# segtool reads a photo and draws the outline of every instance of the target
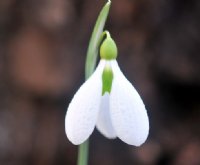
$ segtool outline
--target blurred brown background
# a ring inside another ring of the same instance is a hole
[[[84,69],[85,57],[90,35],[98,14],[105,1],[85,0],[0,0],[0,7],[0,165],[76,165],[77,146],[72,145],[66,138],[64,130],[64,120],[67,107],[74,93],[84,81]],[[90,141],[90,165],[97,165],[200,165],[200,53],[200,0],[113,0],[109,18],[105,28],[110,31],[118,46],[119,52],[118,60],[122,70],[127,77],[134,85],[141,95],[146,105],[150,119],[150,134],[146,143],[140,148],[127,145],[119,140],[109,140],[105,138],[96,131],[92,135]]]

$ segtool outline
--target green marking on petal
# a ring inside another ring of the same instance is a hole
[[[102,78],[103,87],[102,90],[102,95],[106,94],[104,93],[106,92],[110,93],[111,91],[112,84],[113,78],[113,72],[109,64],[106,64],[103,71]]]
[[[109,32],[107,30],[106,33],[106,38],[103,42],[100,48],[100,55],[101,59],[112,60],[112,59],[116,59],[117,57],[117,47],[114,41],[110,36]]]

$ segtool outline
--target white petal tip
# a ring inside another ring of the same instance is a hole
[[[127,136],[121,137],[120,138],[122,141],[130,145],[136,146],[138,147],[145,143],[145,142],[147,139],[149,132],[149,125],[147,123],[149,122],[145,122],[145,123],[142,127],[140,124],[140,130],[135,131],[128,133],[127,132]]]
[[[113,132],[114,133],[110,132],[106,132],[105,130],[101,131],[103,130],[101,129],[97,127],[96,126],[97,129],[102,135],[108,139],[116,139],[117,137],[115,133]]]

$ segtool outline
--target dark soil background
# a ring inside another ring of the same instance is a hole
[[[64,119],[68,104],[76,91],[84,81],[84,66],[86,52],[91,32],[98,14],[105,2],[100,0],[0,0],[0,7],[0,165],[76,165],[77,146],[72,145],[66,137],[64,129]],[[109,17],[106,25],[116,42],[119,50],[118,62],[123,72],[140,93],[146,105],[150,120],[150,134],[146,143],[139,148],[125,144],[119,140],[108,140],[96,131],[92,135],[90,139],[90,165],[200,165],[200,41],[200,0],[113,0]]]

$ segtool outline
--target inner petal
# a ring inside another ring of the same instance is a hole
[[[99,131],[100,132],[106,137],[112,139],[116,138],[116,134],[114,129],[112,123],[110,116],[109,99],[110,97],[108,92],[106,92],[101,98],[100,108],[97,122],[96,126]]]

